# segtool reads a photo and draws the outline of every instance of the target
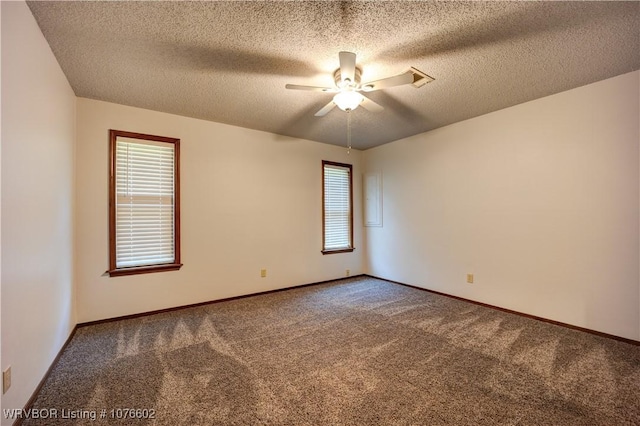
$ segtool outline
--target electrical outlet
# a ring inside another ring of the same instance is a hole
[[[267,276],[267,270],[265,269],[261,269],[261,277],[264,278]]]
[[[348,277],[350,276],[350,269],[346,269],[346,274],[345,272],[347,278]]]
[[[3,371],[3,394],[7,392],[11,385],[11,367],[10,365],[7,369]]]
[[[472,274],[467,274],[467,283],[473,283],[474,281],[474,275]]]

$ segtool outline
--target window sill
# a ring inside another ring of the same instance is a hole
[[[122,268],[109,270],[107,272],[110,277],[141,274],[149,273],[170,271],[179,270],[184,264],[179,263],[177,264],[169,264],[155,265],[135,267]]]
[[[326,250],[322,250],[322,254],[325,255],[330,254],[343,253],[352,252],[356,249],[354,248],[345,248],[343,249],[336,249]]]

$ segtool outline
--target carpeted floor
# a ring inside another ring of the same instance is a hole
[[[57,409],[57,419],[25,420],[23,425],[101,424],[115,425],[463,425],[640,425],[640,347],[367,277],[355,278],[139,318],[79,328],[36,400],[34,408]],[[143,419],[122,418],[133,414]]]

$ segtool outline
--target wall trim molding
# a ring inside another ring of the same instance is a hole
[[[23,413],[31,409],[36,400],[38,395],[45,383],[49,377],[53,369],[58,363],[63,353],[66,349],[70,343],[76,332],[78,328],[77,323],[73,328],[71,332],[53,360],[51,364],[43,376],[41,380],[33,392],[31,396],[24,406]],[[21,425],[24,419],[22,416],[14,421],[13,426],[17,426]]]
[[[316,282],[299,285],[290,286],[282,288],[251,293],[243,295],[211,300],[207,301],[156,310],[127,315],[80,323],[77,326],[77,328],[117,321],[138,318],[157,314],[170,312],[213,304],[246,298],[255,296],[268,294],[317,285],[323,284],[335,281],[350,279],[364,276],[368,276],[365,274],[360,274],[347,277],[343,277]]]
[[[116,317],[76,324],[65,342],[54,359],[46,372],[24,407],[24,411],[31,409],[38,395],[52,371],[59,361],[60,358],[79,328],[94,325],[112,322],[129,319],[133,319],[158,314],[224,302],[273,293],[300,288],[318,285],[339,280],[354,278],[365,276],[365,274],[360,274],[349,277],[337,278],[322,281],[270,290],[243,295],[179,306]],[[24,419],[20,417],[14,421],[13,426],[20,426]]]
[[[65,350],[79,328],[123,320],[133,319],[163,313],[170,312],[229,301],[252,297],[323,284],[331,282],[351,279],[361,277],[368,277],[411,288],[447,297],[504,312],[563,327],[630,344],[636,346],[640,346],[640,341],[634,340],[577,326],[528,314],[452,295],[445,293],[368,274],[359,274],[349,277],[343,277],[311,283],[258,292],[237,296],[190,304],[133,314],[76,324],[55,358],[25,405],[24,410],[28,411],[33,405],[40,391]],[[24,419],[19,418],[14,421],[13,426],[20,426]]]
[[[640,347],[640,341],[635,340],[602,332],[549,319],[493,305],[488,304],[441,292],[421,287],[368,274],[361,274],[364,276],[382,280],[396,284],[420,290],[466,302],[489,308],[543,322],[583,332],[610,339],[619,341]]]

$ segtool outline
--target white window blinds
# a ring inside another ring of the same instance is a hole
[[[121,268],[171,263],[175,262],[175,231],[174,227],[175,201],[174,193],[175,185],[175,146],[171,143],[130,139],[118,137],[116,143],[116,153],[115,176],[116,180],[115,213],[115,235],[116,267]]]
[[[351,167],[350,165],[326,162],[323,162],[323,194],[324,222],[323,251],[335,251],[352,249],[352,224]]]

